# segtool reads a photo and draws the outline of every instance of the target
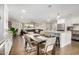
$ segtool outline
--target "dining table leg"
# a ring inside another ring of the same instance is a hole
[[[37,45],[37,55],[40,55],[40,50],[39,52],[40,44],[41,44],[47,41],[44,41],[46,40],[39,42]]]
[[[37,55],[39,55],[39,42],[37,45]]]

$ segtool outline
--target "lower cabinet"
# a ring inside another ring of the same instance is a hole
[[[68,45],[69,44],[71,44],[71,33],[72,32],[69,31],[61,33],[60,38],[60,48],[62,48]]]
[[[11,51],[12,43],[13,42],[12,39],[7,39],[5,43],[5,55],[9,55],[10,51]]]
[[[5,53],[5,41],[3,41],[1,45],[0,43],[0,55],[4,55]]]

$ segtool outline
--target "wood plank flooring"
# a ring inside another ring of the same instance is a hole
[[[72,41],[72,43],[65,47],[61,49],[57,48],[56,53],[58,55],[79,55],[79,42],[75,41]]]
[[[0,47],[0,55],[5,55],[5,45],[1,46],[3,47]]]
[[[13,45],[10,52],[10,55],[24,55],[25,52],[24,47],[24,40],[19,37],[15,38],[17,39],[13,39]]]
[[[79,55],[79,42],[73,41],[72,40],[72,44],[70,44],[67,46],[61,49],[59,48],[56,49],[56,55]],[[22,39],[19,37],[17,37],[17,38],[13,40],[13,44],[12,48],[10,52],[10,55],[27,55],[24,48],[24,44],[25,44],[23,39]]]

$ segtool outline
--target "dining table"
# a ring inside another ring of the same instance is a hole
[[[34,40],[36,42],[37,48],[37,55],[41,54],[39,52],[39,50],[40,44],[45,43],[48,38],[40,35],[38,34],[27,34],[27,36]]]

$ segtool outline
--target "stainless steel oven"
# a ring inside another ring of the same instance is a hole
[[[57,24],[57,31],[65,31],[65,24]]]

